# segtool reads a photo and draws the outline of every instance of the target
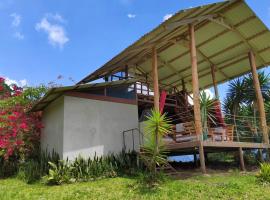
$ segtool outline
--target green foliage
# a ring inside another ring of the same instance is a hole
[[[50,185],[59,185],[63,183],[68,183],[76,181],[76,182],[89,181],[105,178],[110,178],[115,177],[119,175],[124,175],[126,174],[131,175],[137,173],[140,169],[137,163],[137,156],[135,152],[126,153],[122,152],[122,153],[116,155],[112,154],[104,157],[99,157],[95,155],[93,159],[90,158],[86,159],[80,156],[73,161],[59,161],[58,164],[49,162],[50,167],[49,172],[44,178],[45,182]]]
[[[208,126],[208,122],[215,123],[215,114],[214,116],[215,108],[215,99],[211,99],[209,95],[204,91],[203,90],[200,94],[200,99],[201,117],[202,123],[205,133],[207,130]]]
[[[26,162],[21,164],[19,168],[18,177],[20,179],[27,183],[32,183],[40,179],[42,174],[42,173],[39,162],[32,160],[30,160]]]
[[[25,106],[28,108],[31,107],[32,104],[36,102],[42,97],[44,96],[48,89],[45,85],[39,85],[41,86],[33,87],[28,87],[24,88],[22,93],[20,95],[14,96],[8,98],[2,99],[0,99],[0,108],[4,108],[11,107],[18,105]]]
[[[145,132],[145,141],[142,147],[142,151],[140,155],[140,158],[143,162],[149,171],[149,176],[146,177],[149,178],[149,182],[153,182],[153,184],[156,180],[157,172],[156,166],[162,166],[166,164],[167,162],[166,150],[162,142],[162,137],[170,132],[172,128],[170,123],[172,122],[166,117],[166,114],[160,114],[160,112],[155,110],[152,110],[150,116],[147,116],[147,119],[144,134]]]
[[[49,172],[49,174],[44,177],[45,182],[50,185],[60,185],[63,183],[70,183],[72,180],[72,171],[73,167],[66,162],[62,160],[60,160],[57,164],[50,162],[49,163],[50,167]]]
[[[21,161],[18,165],[19,170],[18,173],[18,178],[22,180],[27,183],[32,183],[39,180],[41,178],[49,173],[50,165],[49,163],[55,163],[57,166],[60,159],[59,156],[55,151],[50,152],[52,153],[45,151],[40,151],[35,155],[31,158],[24,161]]]
[[[0,178],[5,178],[10,177],[16,175],[16,174],[18,171],[18,165],[16,161],[17,160],[12,159],[6,160],[1,157],[0,158]]]
[[[257,176],[257,177],[260,182],[263,182],[270,183],[270,164],[268,163],[260,163],[260,170]]]

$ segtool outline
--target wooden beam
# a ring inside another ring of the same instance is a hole
[[[215,71],[216,73],[216,67],[213,65],[211,65],[211,70],[213,85],[215,93],[215,98],[218,99],[219,99],[218,86],[217,88],[216,76]]]
[[[206,174],[206,167],[205,163],[204,148],[202,142],[200,142],[199,145],[199,150],[200,164],[201,170],[203,174]]]
[[[195,38],[195,34],[194,25],[192,24],[189,25],[190,39],[190,52],[192,71],[192,82],[193,94],[194,112],[194,117],[196,133],[199,136],[203,135],[202,134],[201,114],[200,111],[200,97],[199,84],[198,75],[197,56],[196,45]]]
[[[245,169],[245,165],[244,160],[242,147],[239,147],[239,154],[240,168],[243,172],[244,171],[247,169]]]
[[[155,110],[159,110],[159,92],[158,75],[158,71],[157,66],[158,62],[157,57],[157,52],[155,47],[153,47],[152,50],[152,75],[154,90],[154,106]]]
[[[265,113],[264,102],[263,97],[261,91],[260,84],[258,76],[256,63],[254,54],[251,50],[249,53],[249,59],[252,73],[254,86],[257,100],[258,108],[260,116],[260,123],[263,134],[264,143],[269,144],[268,127],[267,128],[266,117]]]

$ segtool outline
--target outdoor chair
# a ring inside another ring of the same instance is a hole
[[[234,127],[233,125],[226,125],[225,127],[211,128],[208,129],[208,135],[212,140],[213,141],[233,141]]]

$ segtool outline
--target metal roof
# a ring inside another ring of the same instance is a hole
[[[101,83],[87,84],[70,86],[62,87],[51,88],[45,95],[45,96],[38,101],[31,109],[31,110],[29,111],[34,112],[42,110],[47,107],[50,103],[54,101],[66,93],[72,91],[79,92],[84,90],[99,89],[99,88],[112,87],[124,84],[132,84],[136,82],[136,79],[131,79],[127,80],[124,80],[108,82]]]
[[[157,49],[158,55],[158,71],[160,84],[172,86],[181,87],[181,79],[185,81],[187,89],[191,91],[191,69],[189,49],[189,44],[188,23],[195,23],[195,31],[198,62],[199,84],[200,88],[206,88],[212,85],[211,72],[211,65],[215,65],[217,70],[216,77],[218,83],[224,82],[231,79],[244,74],[250,71],[250,67],[248,57],[248,53],[251,49],[256,55],[257,68],[261,68],[270,65],[270,33],[267,27],[263,23],[243,0],[232,0],[198,7],[180,11],[153,30],[142,37],[137,41],[94,72],[79,82],[79,84],[86,83],[105,76],[115,72],[122,71],[126,65],[128,66],[130,74],[135,75],[149,76],[151,79],[151,50],[154,45]]]

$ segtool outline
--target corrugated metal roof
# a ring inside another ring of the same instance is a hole
[[[197,19],[195,26],[195,30],[198,61],[198,67],[200,88],[205,88],[211,86],[212,82],[210,74],[211,69],[210,66],[215,65],[217,69],[217,82],[220,83],[249,72],[250,68],[248,60],[248,53],[251,49],[256,55],[256,59],[258,68],[264,67],[270,64],[270,33],[268,29],[250,8],[243,0],[232,0],[208,5],[180,11],[153,30],[145,35],[93,73],[83,79],[80,83],[86,83],[111,73],[123,70],[126,65],[129,67],[129,71],[151,76],[151,47],[156,46],[159,58],[158,66],[159,78],[160,83],[166,85],[180,87],[182,78],[186,83],[187,89],[191,90],[191,71],[190,56],[188,46],[189,41],[188,32],[188,26],[182,23]],[[209,20],[209,16],[212,16],[214,20]]]
[[[131,84],[136,82],[138,80],[134,79],[130,79],[128,80],[124,80],[109,82],[100,83],[88,84],[78,85],[62,87],[52,88],[47,92],[45,96],[38,101],[31,109],[30,111],[33,112],[42,110],[47,107],[50,103],[57,99],[61,96],[65,94],[66,92],[75,91],[81,91],[87,89],[95,89],[107,87],[112,87],[124,84]]]

